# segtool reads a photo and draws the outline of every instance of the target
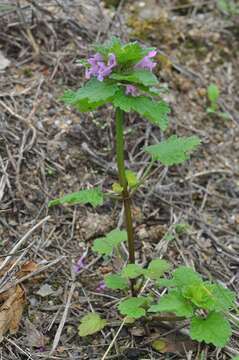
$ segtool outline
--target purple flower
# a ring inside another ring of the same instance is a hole
[[[96,289],[97,292],[102,292],[106,287],[105,283],[103,282],[105,281],[100,281]]]
[[[86,250],[74,266],[74,272],[77,273],[82,269],[85,267],[84,260],[87,254],[87,252]]]
[[[156,49],[155,50],[150,51],[149,52],[140,62],[135,65],[135,68],[142,69],[144,69],[152,71],[153,69],[156,65],[157,64],[150,59],[154,57],[155,57],[157,53]]]
[[[88,69],[86,69],[85,75],[86,79],[89,79],[93,76],[97,77],[98,81],[103,81],[106,76],[107,76],[111,73],[113,68],[117,65],[116,56],[113,54],[109,54],[107,64],[104,63],[104,60],[101,54],[97,53],[96,54],[88,59],[88,63],[92,66]]]
[[[137,88],[133,85],[127,85],[126,88],[126,92],[125,90],[126,95],[128,95],[137,96],[138,90],[137,92]]]

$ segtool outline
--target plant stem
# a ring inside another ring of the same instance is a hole
[[[120,184],[123,189],[122,194],[122,198],[124,206],[124,210],[126,227],[128,238],[129,262],[130,263],[135,264],[135,256],[134,235],[132,218],[131,207],[131,201],[130,196],[128,190],[128,186],[125,172],[124,151],[124,134],[123,132],[124,128],[123,124],[124,118],[124,112],[120,109],[116,107],[116,153],[119,181]],[[134,281],[131,281],[131,287],[132,295],[135,296],[134,285]]]

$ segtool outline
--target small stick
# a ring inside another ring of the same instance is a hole
[[[118,330],[115,335],[106,351],[103,356],[101,360],[105,360],[108,354],[115,342],[117,338],[125,323],[126,319],[126,317],[121,324]]]
[[[39,222],[23,236],[13,248],[11,251],[11,253],[15,253],[21,246],[21,245],[25,243],[25,242],[32,233],[45,222],[50,219],[50,216],[48,216],[44,218]],[[7,265],[11,258],[11,254],[10,256],[7,256],[4,261],[0,264],[0,271]]]
[[[59,325],[56,333],[54,339],[53,343],[52,348],[49,355],[52,355],[56,348],[57,348],[64,325],[65,324],[68,313],[68,311],[70,307],[72,296],[73,296],[76,285],[75,283],[72,283],[69,293],[65,308]]]

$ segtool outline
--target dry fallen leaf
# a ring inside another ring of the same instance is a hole
[[[42,297],[46,297],[51,295],[55,292],[49,284],[43,284],[38,291],[37,294],[38,295]]]
[[[196,343],[191,340],[191,339],[184,337],[178,338],[171,336],[167,336],[167,337],[155,340],[151,344],[154,349],[159,352],[164,353],[171,352],[169,353],[183,354],[186,352],[184,351],[194,350],[196,347]]]
[[[8,297],[4,302],[0,308],[0,342],[2,341],[3,337],[8,331],[12,334],[14,334],[17,332],[22,315],[25,303],[26,303],[25,291],[21,285],[18,285],[14,288],[12,288],[7,291]]]
[[[32,261],[29,261],[23,264],[22,265],[20,269],[17,273],[18,274],[16,274],[18,278],[20,278],[28,274],[29,273],[31,273],[37,270],[38,268],[38,264]]]

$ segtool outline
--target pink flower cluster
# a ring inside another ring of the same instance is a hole
[[[140,62],[135,65],[135,68],[142,69],[144,69],[152,71],[156,65],[156,62],[153,62],[151,59],[156,56],[157,52],[156,50],[152,50],[154,51],[149,51],[149,52]]]
[[[99,81],[103,81],[105,77],[112,73],[113,68],[117,66],[117,62],[115,54],[109,54],[107,63],[106,65],[103,58],[100,53],[96,53],[96,54],[88,59],[88,63],[91,65],[89,69],[87,67],[85,75],[86,79],[90,79],[94,75]],[[156,50],[148,51],[148,54],[139,62],[135,65],[135,69],[144,69],[152,71],[157,64],[151,60],[156,56],[157,52]],[[126,95],[137,96],[138,94],[138,90],[136,86],[132,85],[127,85],[125,90]]]
[[[92,76],[96,76],[99,81],[103,81],[105,77],[109,75],[112,71],[113,68],[117,65],[116,56],[113,54],[109,54],[108,60],[107,64],[105,64],[102,56],[98,53],[96,53],[96,54],[88,59],[88,63],[92,66],[90,68],[86,69],[86,71],[85,75],[86,79],[90,79]]]
[[[154,51],[150,51],[139,63],[138,62],[135,66],[136,69],[144,69],[152,71],[155,66],[156,66],[156,62],[153,62],[151,59],[156,56],[157,52],[156,50],[152,50]],[[126,95],[136,96],[138,95],[138,91],[136,86],[132,85],[127,85],[126,88]]]

